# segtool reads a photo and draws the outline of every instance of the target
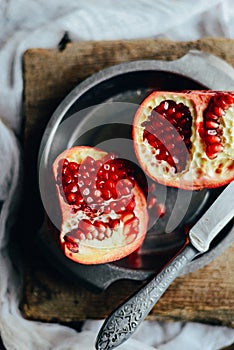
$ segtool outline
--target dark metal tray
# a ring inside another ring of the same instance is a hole
[[[118,153],[123,157],[136,161],[132,147],[131,132],[131,123],[136,109],[147,94],[154,90],[177,90],[192,89],[232,90],[234,85],[234,70],[228,64],[214,56],[196,51],[191,51],[179,60],[167,62],[163,61],[140,61],[124,63],[101,71],[81,83],[66,97],[53,114],[42,139],[38,159],[38,170],[41,198],[48,216],[56,227],[59,227],[59,216],[57,212],[55,195],[52,190],[53,186],[49,186],[51,166],[56,156],[66,149],[76,145],[89,145],[94,146]],[[138,280],[144,280],[154,273],[159,271],[162,267],[178,250],[184,244],[185,236],[183,226],[196,220],[218,194],[220,190],[185,191],[168,188],[159,185],[159,194],[166,202],[169,208],[168,215],[158,220],[150,230],[139,254],[141,262],[140,266],[135,265],[134,261],[128,257],[113,263],[97,265],[83,265],[75,263],[64,256],[55,240],[52,236],[45,221],[38,235],[38,240],[43,251],[49,259],[57,268],[74,281],[83,282],[97,290],[104,289],[116,280],[124,278]],[[209,252],[194,260],[182,273],[187,273],[195,270],[208,263],[224,250],[231,240],[234,233],[233,226],[229,225],[223,232],[216,241]],[[164,233],[167,226],[173,226],[169,233]]]

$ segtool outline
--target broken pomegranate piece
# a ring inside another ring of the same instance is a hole
[[[178,92],[156,91],[149,95],[142,103],[135,115],[133,125],[133,136],[135,153],[145,173],[154,180],[164,185],[191,190],[223,186],[234,179],[234,92],[208,91],[194,91]]]
[[[79,263],[86,264],[98,264],[118,260],[128,255],[134,251],[142,244],[147,230],[148,218],[145,196],[134,178],[134,168],[129,161],[121,159],[96,148],[83,146],[77,146],[63,152],[55,160],[53,166],[53,172],[56,183],[57,194],[61,211],[62,220],[60,232],[60,242],[64,252],[67,257]]]

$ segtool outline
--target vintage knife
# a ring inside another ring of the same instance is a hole
[[[96,342],[96,350],[107,350],[112,349],[118,346],[128,339],[136,330],[140,324],[176,277],[177,277],[186,265],[196,256],[209,250],[210,244],[217,235],[234,216],[234,180],[222,192],[205,213],[190,230],[188,242],[183,249],[179,252],[177,256],[170,261],[159,274],[154,277],[138,291],[109,315],[105,321],[98,334]]]

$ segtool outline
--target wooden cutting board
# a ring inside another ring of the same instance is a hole
[[[40,224],[42,217],[38,200],[39,196],[36,183],[36,164],[38,148],[43,131],[52,113],[60,102],[71,89],[84,79],[99,70],[117,63],[141,59],[148,59],[171,60],[181,57],[191,49],[202,50],[216,55],[234,66],[234,41],[226,39],[212,39],[209,38],[191,42],[177,42],[161,40],[112,41],[98,42],[69,43],[57,49],[33,49],[26,51],[23,58],[24,80],[24,101],[25,131],[24,135],[26,176],[25,203],[27,214],[27,228],[25,232],[25,240],[24,251],[26,272],[25,277],[24,293],[21,305],[22,312],[26,318],[43,321],[55,321],[74,325],[81,320],[90,319],[100,319],[106,317],[110,311],[139,287],[140,283],[131,281],[119,281],[100,294],[96,294],[72,282],[69,282],[54,269],[44,261],[33,239],[34,235]],[[149,315],[147,319],[196,321],[214,324],[220,324],[234,327],[234,243],[227,251],[210,264],[191,274],[178,278],[170,287]]]

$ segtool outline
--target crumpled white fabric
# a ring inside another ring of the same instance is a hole
[[[22,127],[22,116],[21,112],[23,83],[22,78],[22,54],[26,49],[36,47],[55,48],[58,44],[66,31],[72,41],[147,38],[169,38],[175,40],[193,40],[206,36],[234,38],[234,9],[232,0],[213,0],[190,2],[183,0],[121,0],[117,1],[111,0],[71,0],[67,2],[60,0],[49,1],[43,0],[0,0],[0,64],[1,68],[0,81],[0,152],[0,289],[0,333],[7,350],[93,350],[96,335],[103,321],[86,321],[81,334],[67,327],[56,324],[49,324],[25,320],[18,309],[18,305],[22,285],[20,263],[20,256],[15,256],[13,265],[9,254],[8,245],[9,237],[16,215],[19,202],[22,177],[20,148],[15,135],[19,135]],[[218,327],[193,323],[177,322],[173,323],[144,321],[134,336],[118,348],[124,350],[135,350],[139,349],[150,350],[156,349],[163,350],[195,350],[199,349],[214,350],[234,343],[234,330],[226,327]]]

